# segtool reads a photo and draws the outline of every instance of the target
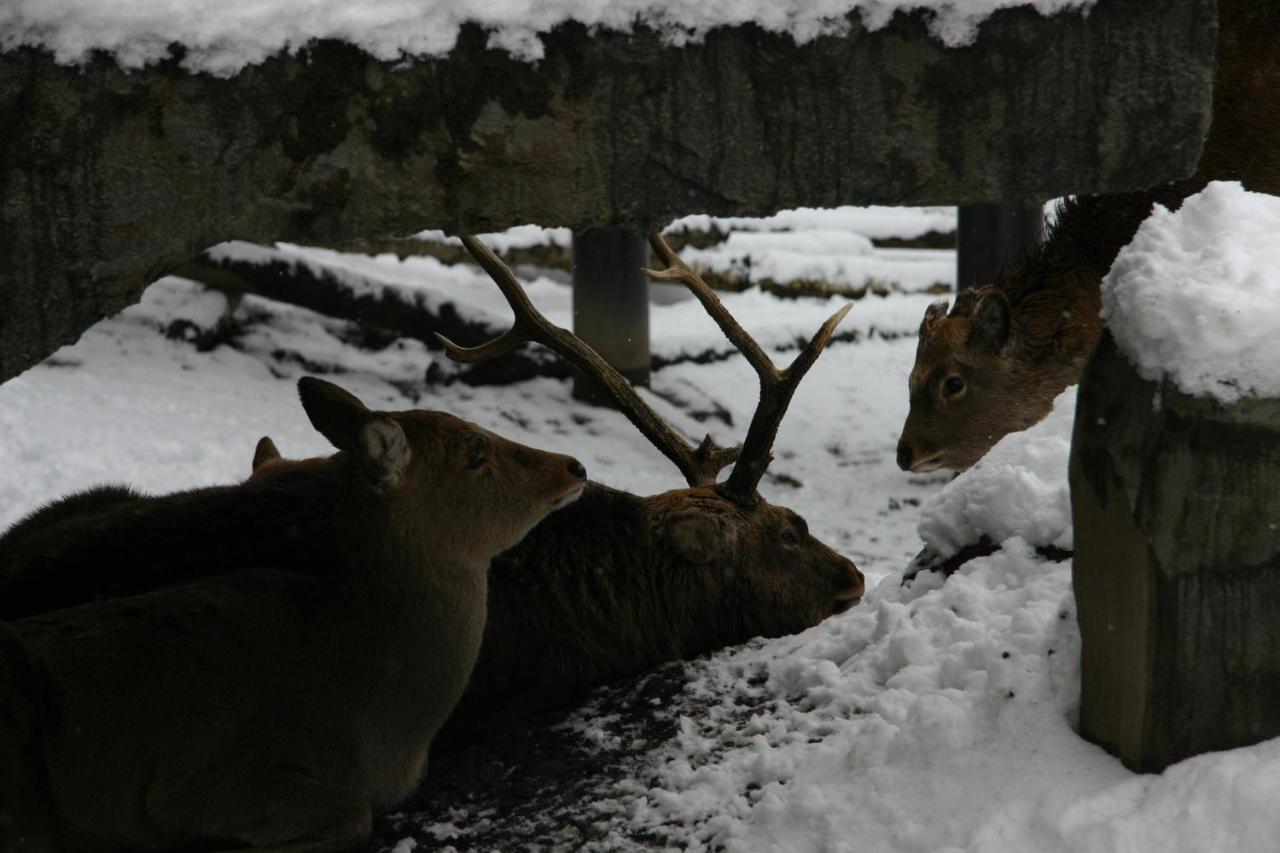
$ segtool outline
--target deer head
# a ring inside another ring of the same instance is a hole
[[[350,474],[387,503],[391,523],[412,551],[416,539],[429,535],[437,552],[443,540],[450,540],[452,552],[460,558],[483,552],[483,562],[515,544],[545,515],[579,497],[586,482],[585,468],[575,458],[526,447],[447,413],[431,411],[374,412],[342,388],[310,376],[298,381],[303,407],[316,429],[345,455]],[[278,455],[269,439],[260,440],[255,456],[255,468],[269,474],[265,464]],[[455,520],[442,531],[439,518]]]
[[[1034,425],[1050,411],[1054,398],[1068,385],[1077,381],[1099,331],[1097,276],[1078,271],[1056,274],[1052,288],[1045,288],[1012,304],[1005,288],[1022,290],[1030,274],[1016,266],[1003,283],[961,293],[948,313],[947,301],[934,302],[926,311],[920,327],[916,359],[908,380],[910,406],[897,449],[897,463],[904,470],[920,473],[946,468],[961,471],[973,465],[1004,435]]]
[[[845,306],[828,319],[787,369],[778,369],[755,340],[734,320],[712,289],[654,233],[650,245],[667,268],[648,272],[655,279],[685,284],[753,367],[760,380],[760,400],[741,447],[721,448],[708,434],[696,445],[679,435],[643,401],[627,381],[576,336],[551,324],[534,307],[508,267],[475,237],[463,236],[464,245],[504,293],[516,316],[514,327],[495,340],[469,349],[440,337],[450,358],[469,363],[496,357],[525,342],[539,342],[571,361],[610,393],[628,419],[681,471],[690,487],[650,498],[654,526],[649,539],[694,571],[707,572],[708,584],[719,585],[739,599],[732,608],[721,604],[716,613],[735,613],[752,623],[751,633],[742,634],[742,624],[730,631],[736,643],[756,634],[777,635],[801,630],[859,601],[864,589],[863,577],[854,564],[811,536],[802,518],[787,508],[772,506],[759,495],[757,487],[771,459],[771,447],[781,420],[797,386],[851,306]],[[734,467],[726,480],[718,481],[718,472],[732,463]]]

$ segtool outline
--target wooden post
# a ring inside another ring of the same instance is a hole
[[[1017,258],[1025,249],[1039,241],[1043,230],[1043,205],[1038,203],[963,204],[958,210],[957,237],[957,292],[991,283],[1006,263]]]
[[[643,270],[648,266],[649,256],[645,235],[637,229],[625,226],[609,226],[575,232],[573,238],[573,329],[575,334],[593,348],[612,366],[635,385],[647,386],[650,368],[648,280]],[[613,405],[611,397],[597,389],[594,383],[580,375],[576,378],[574,392],[576,397],[601,405]]]
[[[1133,770],[1151,773],[1197,753],[1243,746],[1280,735],[1280,400],[1245,398],[1231,405],[1183,394],[1170,385],[1143,380],[1105,332],[1079,388],[1070,469],[1075,546],[1073,580],[1082,641],[1081,734],[1116,754]]]

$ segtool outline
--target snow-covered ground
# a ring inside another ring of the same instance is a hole
[[[346,0],[224,0],[218,3],[194,3],[175,0],[137,0],[109,5],[93,0],[6,0],[0,7],[0,51],[30,44],[51,50],[61,62],[79,62],[96,49],[112,54],[124,67],[138,67],[167,57],[173,43],[186,47],[185,67],[226,76],[282,50],[296,50],[317,39],[338,39],[357,45],[377,57],[391,61],[406,56],[439,56],[453,48],[462,25],[472,21],[490,32],[490,45],[526,60],[538,60],[544,52],[538,36],[571,19],[596,29],[628,32],[639,21],[658,30],[674,43],[700,39],[714,27],[752,23],[772,32],[788,33],[801,43],[822,35],[849,31],[849,15],[857,13],[868,30],[884,27],[899,9],[928,9],[932,33],[950,47],[971,43],[981,22],[997,9],[1029,5],[1043,14],[1088,8],[1095,0],[748,0],[688,3],[671,0],[561,0],[533,3],[523,0],[430,0],[367,0],[356,5]]]
[[[894,464],[894,446],[907,409],[906,378],[915,350],[913,334],[929,296],[897,292],[858,300],[845,323],[876,323],[882,333],[831,345],[801,386],[780,431],[764,495],[805,515],[814,533],[856,561],[868,576],[868,594],[861,605],[800,635],[724,651],[692,666],[686,692],[700,710],[633,775],[582,806],[613,832],[603,849],[665,844],[670,848],[745,851],[1043,851],[1268,853],[1280,838],[1280,742],[1190,759],[1157,776],[1137,776],[1075,734],[1079,643],[1067,561],[1053,562],[1036,547],[1070,548],[1065,467],[1075,394],[1064,392],[1049,419],[1030,431],[1006,437],[985,461],[960,478],[905,475]],[[574,402],[565,381],[542,378],[503,387],[429,386],[423,376],[437,354],[404,339],[376,353],[362,349],[348,324],[249,297],[237,311],[244,329],[234,344],[203,352],[160,333],[176,317],[209,324],[222,299],[176,278],[151,287],[142,304],[94,327],[77,343],[0,388],[0,527],[64,492],[103,481],[125,481],[155,492],[245,477],[256,438],[270,433],[288,456],[324,453],[327,445],[309,426],[293,393],[297,376],[321,369],[376,408],[444,408],[516,439],[579,456],[595,479],[645,494],[682,485],[676,472],[620,415]],[[709,363],[681,362],[656,372],[648,400],[691,437],[711,428],[723,443],[740,437],[754,403],[755,378],[738,357]],[[748,292],[725,299],[750,330],[775,345],[829,313],[830,306]],[[427,264],[324,257],[308,249],[307,262],[357,266],[365,278],[401,276],[445,299],[464,289],[492,290],[480,277]],[[904,588],[900,574],[924,543],[944,553],[983,533],[1004,548],[968,563],[949,579],[927,572]],[[693,337],[716,335],[692,301],[665,306],[654,339],[675,351]],[[565,292],[549,280],[532,288],[534,300],[565,321]],[[602,736],[598,720],[580,715],[583,743]],[[422,828],[417,849],[442,836]]]

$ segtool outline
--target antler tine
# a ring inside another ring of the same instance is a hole
[[[654,232],[650,238],[650,246],[668,267],[664,270],[650,270],[649,274],[657,280],[681,282],[694,294],[730,341],[744,356],[758,374],[760,381],[760,399],[752,419],[738,459],[728,479],[721,487],[722,494],[745,504],[754,502],[758,484],[772,458],[771,449],[782,418],[799,383],[828,343],[835,329],[851,308],[851,304],[845,305],[828,319],[786,370],[779,370],[759,345],[729,313],[713,290],[675,253],[658,233]]]
[[[685,263],[670,247],[656,230],[650,237],[650,246],[668,268],[661,270],[646,270],[650,277],[662,281],[681,283],[689,289],[720,328],[728,339],[762,377],[766,372],[772,377],[779,377],[778,372],[772,361],[759,345],[730,314],[712,288],[704,282],[699,274]]]
[[[537,310],[512,272],[485,244],[473,236],[467,235],[461,238],[466,249],[498,286],[506,298],[516,318],[512,329],[490,342],[471,348],[460,347],[440,334],[435,335],[443,345],[449,358],[464,363],[483,361],[504,354],[524,342],[537,342],[558,353],[600,384],[614,399],[623,413],[655,447],[676,465],[691,486],[713,485],[720,470],[738,458],[739,448],[719,448],[708,434],[696,448],[677,433],[635,392],[630,383],[591,348],[571,333],[552,324]]]

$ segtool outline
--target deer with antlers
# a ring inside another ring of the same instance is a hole
[[[532,305],[510,269],[476,238],[464,237],[466,247],[504,293],[517,317],[513,328],[498,339],[470,349],[443,340],[450,357],[468,363],[495,358],[530,340],[545,345],[577,365],[611,394],[627,417],[681,471],[689,487],[643,497],[591,482],[577,502],[547,517],[516,547],[491,561],[487,630],[471,682],[440,738],[454,743],[477,737],[501,721],[569,703],[586,689],[646,670],[664,661],[690,657],[760,636],[778,636],[802,630],[859,602],[865,582],[854,564],[811,535],[799,514],[762,499],[756,488],[770,461],[772,441],[796,387],[826,345],[848,307],[831,316],[789,367],[782,371],[728,313],[713,291],[656,235],[650,243],[667,268],[650,275],[687,286],[760,375],[760,401],[741,447],[720,447],[709,437],[694,445],[665,423],[615,370],[579,339],[550,323]],[[0,571],[0,607],[9,618],[99,598],[125,595],[217,571],[216,561],[204,557],[95,575],[69,560],[35,560],[37,540],[58,541],[61,553],[90,553],[103,544],[94,530],[114,502],[126,511],[136,494],[108,489],[77,498],[83,507],[52,505],[0,537],[0,563],[8,552],[10,563]],[[272,442],[263,440],[254,456],[254,479],[265,485],[310,461],[281,459]],[[268,525],[255,525],[255,535],[268,553],[299,546],[284,530],[273,545]],[[729,478],[717,483],[719,471],[733,464]]]
[[[462,237],[466,248],[502,291],[517,318],[511,330],[487,343],[467,349],[441,337],[450,359],[470,363],[496,358],[529,341],[542,344],[570,361],[609,393],[626,416],[683,474],[689,487],[644,497],[591,482],[578,502],[548,517],[517,546],[491,563],[489,613],[481,654],[466,692],[439,737],[447,745],[475,740],[508,720],[566,704],[587,689],[647,670],[664,661],[691,657],[761,636],[779,636],[805,629],[858,603],[864,591],[864,579],[854,564],[811,535],[799,514],[763,500],[756,489],[771,459],[771,444],[796,387],[828,342],[849,305],[830,317],[787,369],[779,370],[756,341],[735,321],[709,286],[658,237],[652,236],[651,247],[667,268],[649,275],[686,286],[753,367],[760,378],[760,401],[741,447],[720,447],[708,436],[696,445],[686,440],[652,410],[625,379],[580,339],[552,324],[538,312],[509,268],[475,237]],[[290,465],[264,440],[255,456],[255,471],[269,477],[275,467]],[[718,483],[717,474],[732,463],[729,478]]]

